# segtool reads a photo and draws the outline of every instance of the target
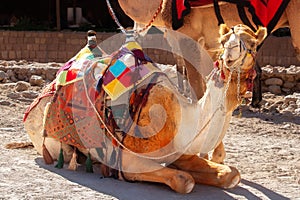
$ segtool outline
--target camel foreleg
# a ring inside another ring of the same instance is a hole
[[[170,188],[179,193],[190,193],[192,190],[195,184],[193,177],[188,173],[180,170],[168,168],[169,167],[164,167],[154,161],[147,159],[135,156],[129,153],[123,153],[122,158],[122,169],[124,178],[130,181],[142,181],[162,183],[168,185]]]
[[[233,188],[239,183],[241,179],[240,174],[236,168],[213,162],[203,158],[201,158],[196,155],[182,155],[179,159],[175,161],[172,165],[178,169],[186,171],[192,175],[196,183],[210,185],[219,187],[224,188]]]

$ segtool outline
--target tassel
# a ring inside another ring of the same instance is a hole
[[[64,162],[63,150],[61,147],[60,152],[60,154],[59,155],[57,165],[56,163],[55,167],[60,169],[63,168]]]
[[[86,172],[91,173],[93,173],[93,169],[91,157],[89,152],[86,160]]]
[[[44,143],[42,146],[42,154],[45,164],[50,165],[48,164],[53,164],[54,162],[53,158],[52,157],[46,147]]]
[[[109,167],[103,164],[101,164],[101,168],[100,166],[102,176],[105,178],[109,177],[110,176]]]
[[[76,147],[75,146],[74,151],[72,155],[72,157],[69,164],[68,169],[71,170],[76,171],[78,166],[77,159]]]
[[[44,143],[45,143],[45,136],[43,138],[42,150],[42,154],[45,164],[50,165],[48,164],[53,164],[54,162],[54,161],[51,155],[47,149]],[[45,130],[44,133],[45,134]]]

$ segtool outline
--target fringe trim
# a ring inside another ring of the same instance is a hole
[[[74,153],[73,151],[72,157],[69,164],[68,169],[71,170],[76,171],[78,167],[77,158],[78,157],[76,151],[76,147],[74,147]]]
[[[63,168],[64,163],[64,159],[63,150],[61,146],[60,153],[58,159],[58,161],[56,165],[55,164],[55,168],[59,168],[59,169]]]
[[[50,165],[48,164],[53,164],[54,162],[54,161],[51,155],[47,149],[45,145],[45,138],[44,136],[42,147],[42,154],[45,164]]]

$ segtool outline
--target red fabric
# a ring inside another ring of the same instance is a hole
[[[202,6],[210,4],[214,3],[213,2],[213,0],[188,0],[188,1],[192,8],[193,7]],[[184,0],[179,0],[182,1]]]
[[[280,7],[283,1],[284,0],[250,0],[250,4],[255,8],[255,13],[263,25],[263,26],[267,27],[269,23],[273,18],[276,13]]]
[[[88,87],[88,94],[91,96],[86,96],[85,86],[82,80],[64,86],[55,92],[55,97],[51,103],[46,119],[44,128],[47,133],[47,135],[52,137],[67,144],[75,146],[79,148],[95,148],[102,147],[103,137],[103,132],[100,127],[101,124],[95,112],[88,99],[89,98],[96,107],[101,104],[97,104],[101,101],[102,96],[99,96],[94,87]],[[92,79],[92,72],[86,78],[86,83],[90,86],[96,81]]]
[[[178,0],[176,1],[177,15],[177,19],[181,19],[182,18],[182,14],[185,9],[186,11],[186,8],[184,4],[184,0]]]
[[[77,76],[79,71],[81,70],[77,69],[71,69],[73,70],[68,70],[66,78],[66,82],[72,81],[72,80],[76,79]]]
[[[227,2],[241,5],[249,9],[253,17],[253,22],[257,25],[262,25],[268,28],[268,32],[271,32],[275,26],[284,10],[288,4],[290,0],[219,0],[219,2]],[[214,0],[173,0],[173,9],[175,9],[176,7],[176,11],[173,10],[173,29],[176,30],[180,28],[183,24],[183,20],[184,16],[190,12],[189,7],[203,6],[208,4],[212,4]]]

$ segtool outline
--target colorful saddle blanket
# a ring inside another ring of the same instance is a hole
[[[253,22],[257,25],[261,25],[267,28],[269,33],[271,32],[277,23],[290,0],[218,0],[215,2],[228,2],[236,4],[242,7],[247,8],[252,15]],[[190,7],[198,6],[202,6],[208,4],[212,4],[215,0],[172,0],[172,25],[174,30],[179,29],[183,24],[184,17],[190,12]],[[239,15],[243,21],[247,21],[249,19],[243,19],[247,15]]]
[[[161,73],[160,69],[144,54],[139,44],[134,41],[129,41],[116,52],[110,55],[102,57],[94,56],[92,52],[85,48],[81,50],[78,54],[63,66],[58,72],[56,79],[44,89],[41,95],[32,104],[25,113],[24,122],[31,109],[35,107],[41,99],[47,96],[51,96],[52,100],[48,105],[45,113],[44,124],[45,134],[67,144],[81,148],[105,148],[105,141],[109,140],[115,144],[114,138],[108,136],[103,123],[113,132],[119,125],[114,119],[124,118],[125,112],[119,109],[125,107],[126,112],[130,106],[131,94],[135,92],[137,86],[141,83],[154,77]],[[120,96],[129,93],[127,100],[124,104],[115,109],[106,104],[106,101],[117,101]],[[127,118],[132,113],[127,112]],[[113,114],[110,110],[116,110]],[[99,120],[100,118],[104,121]]]

